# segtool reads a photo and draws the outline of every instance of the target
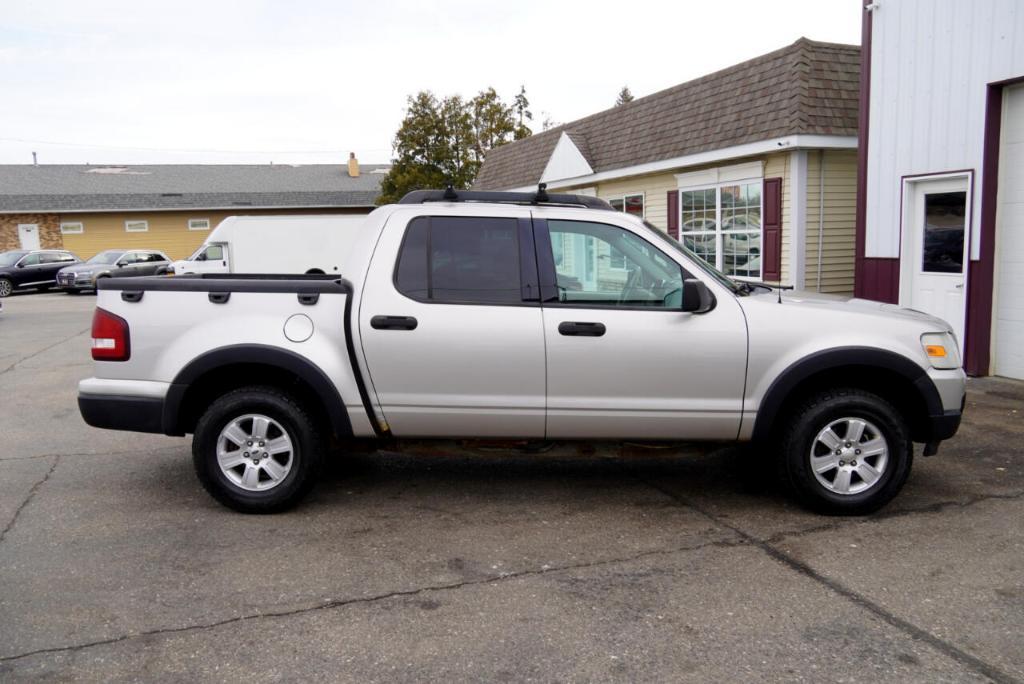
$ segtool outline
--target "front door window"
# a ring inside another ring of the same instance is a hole
[[[550,220],[548,224],[556,273],[559,303],[618,307],[677,308],[681,304],[682,270],[676,263],[642,239],[619,227],[606,224],[575,221]]]

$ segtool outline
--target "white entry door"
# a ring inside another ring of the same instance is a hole
[[[21,249],[28,250],[36,250],[40,249],[40,242],[38,225],[34,224],[19,224],[18,229],[19,239]]]
[[[969,231],[968,213],[969,179],[965,176],[913,181],[907,182],[904,196],[903,252],[900,299],[900,305],[938,316],[950,324],[958,339],[962,357],[964,338]]]

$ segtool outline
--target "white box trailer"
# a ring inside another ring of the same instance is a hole
[[[167,269],[177,275],[207,273],[300,274],[316,273],[338,274],[365,219],[364,215],[305,215],[281,216],[236,216],[226,218],[213,230],[200,248],[189,259],[173,262]]]

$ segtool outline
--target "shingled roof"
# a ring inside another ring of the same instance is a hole
[[[351,178],[343,164],[279,165],[0,165],[0,213],[194,209],[279,208],[373,207],[379,194],[380,183],[388,167],[384,165],[360,165],[360,176]]]
[[[563,131],[574,142],[595,173],[784,136],[802,134],[853,136],[857,134],[860,46],[817,42],[802,38],[787,47],[725,69],[492,150],[487,157],[473,186],[478,189],[504,189],[537,184]]]

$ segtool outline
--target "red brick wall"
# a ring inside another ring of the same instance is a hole
[[[13,215],[0,215],[0,252],[21,248],[18,231],[18,224],[35,224],[39,226],[40,243],[42,248],[63,248],[62,236],[60,232],[60,223],[58,214],[15,214]]]

